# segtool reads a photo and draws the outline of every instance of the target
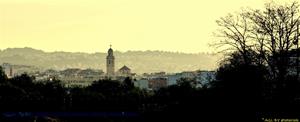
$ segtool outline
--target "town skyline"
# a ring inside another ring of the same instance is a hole
[[[213,70],[217,67],[219,59],[222,57],[220,54],[200,53],[196,54],[192,54],[172,52],[152,51],[134,51],[122,52],[116,51],[113,47],[117,62],[116,65],[117,68],[121,67],[125,65],[131,68],[134,72],[138,73],[153,72],[163,71],[168,72],[173,72],[196,70],[200,69],[203,70]],[[101,69],[105,70],[105,57],[107,56],[107,52],[86,53],[66,52],[46,52],[32,48],[9,48],[4,50],[0,50],[0,63],[9,63],[18,65],[22,65],[35,66],[44,69],[52,69],[63,70],[67,68],[76,68],[87,69],[85,68]]]
[[[168,0],[162,1],[138,1],[134,0],[128,1],[121,0],[111,1],[46,1],[29,0],[27,1],[14,0],[12,1],[0,1],[1,10],[0,15],[5,19],[0,19],[0,36],[1,42],[0,49],[20,47],[30,47],[43,50],[47,52],[59,51],[72,52],[85,52],[89,53],[98,52],[105,52],[110,43],[118,51],[141,50],[139,51],[154,50],[189,53],[210,52],[215,52],[215,49],[208,45],[215,40],[213,34],[217,29],[217,24],[214,22],[228,13],[236,12],[242,8],[260,8],[264,6],[264,2],[269,0],[242,0],[220,1],[213,0],[211,1],[195,1],[191,0],[185,1],[172,1]]]

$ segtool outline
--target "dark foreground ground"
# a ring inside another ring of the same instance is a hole
[[[194,104],[190,104],[178,105],[170,106],[162,111],[149,111],[145,112],[133,111],[6,111],[0,113],[0,122],[74,122],[72,121],[81,122],[97,122],[101,121],[116,122],[140,122],[144,121],[148,122],[165,121],[200,121],[209,122],[220,121],[243,122],[248,122],[246,121],[255,122],[299,122],[300,118],[300,109],[296,106],[274,105],[258,106],[250,102],[247,105],[243,104],[233,104],[229,103],[225,104],[215,104],[221,101],[210,101],[211,103],[202,104],[197,106]]]

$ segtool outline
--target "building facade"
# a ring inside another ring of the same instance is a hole
[[[164,87],[167,87],[167,77],[161,77],[157,78],[152,78],[148,80],[148,85],[149,89],[153,90],[157,90]]]

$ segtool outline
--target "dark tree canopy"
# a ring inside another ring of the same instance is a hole
[[[3,69],[0,65],[0,83],[3,83],[7,81],[7,77],[4,71],[3,70]]]
[[[297,67],[299,60],[299,43],[298,39],[300,35],[299,30],[300,21],[299,4],[298,2],[292,2],[288,4],[282,5],[271,2],[265,5],[265,8],[261,9],[253,9],[243,10],[236,14],[231,14],[216,21],[220,28],[216,34],[220,41],[216,42],[215,46],[225,52],[228,56],[221,62],[217,72],[216,81],[212,82],[213,89],[220,90],[233,98],[230,100],[236,100],[245,99],[244,104],[248,100],[255,100],[261,105],[260,107],[269,110],[280,110],[285,111],[289,108],[294,110],[299,104],[300,93],[298,89],[300,88],[299,75]],[[297,73],[292,72],[295,67]],[[295,61],[296,58],[297,63],[290,63]]]

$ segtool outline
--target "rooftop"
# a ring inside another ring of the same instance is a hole
[[[123,67],[118,70],[130,70],[132,69],[128,68],[125,64]]]

